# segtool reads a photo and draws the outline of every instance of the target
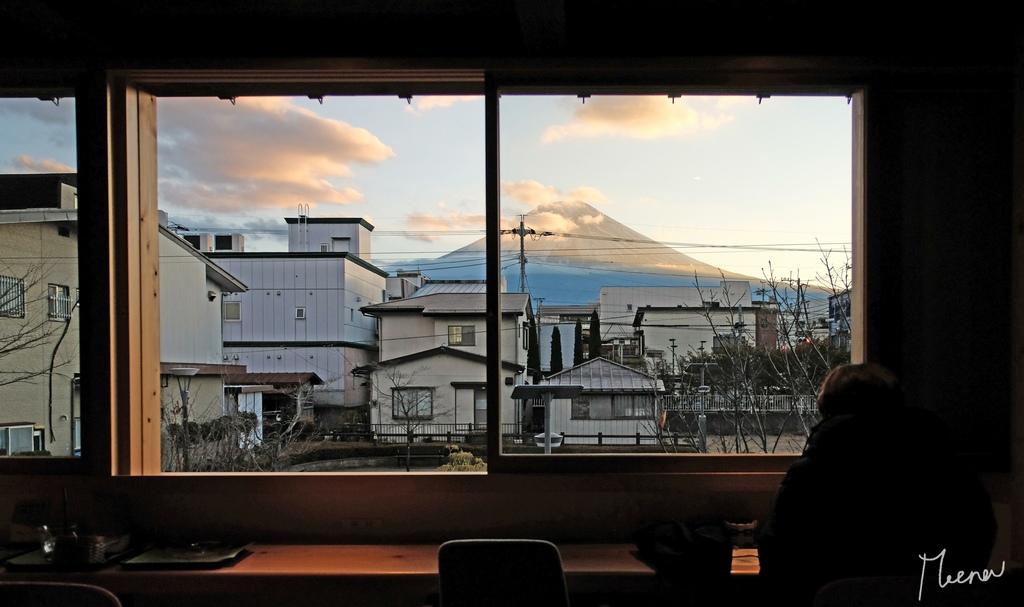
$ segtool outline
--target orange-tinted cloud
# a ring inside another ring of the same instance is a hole
[[[18,172],[31,173],[75,173],[76,169],[70,166],[51,159],[35,159],[27,155],[21,155],[12,159],[11,163]]]
[[[502,190],[503,194],[522,203],[532,207],[547,203],[565,200],[581,200],[589,203],[593,202],[604,203],[610,202],[596,187],[582,186],[571,191],[567,194],[558,188],[542,184],[534,180],[525,180],[517,182],[506,181],[502,182]]]
[[[448,108],[458,103],[482,101],[483,96],[466,96],[450,95],[448,96],[439,95],[435,96],[427,96],[413,97],[411,104],[406,106],[406,111],[417,114],[434,109],[441,108]]]
[[[280,208],[294,208],[299,204],[309,204],[311,208],[324,203],[345,204],[359,200],[363,197],[355,188],[336,184],[337,179],[351,176],[353,164],[376,164],[394,156],[395,152],[367,130],[336,120],[319,116],[282,98],[242,98],[235,105],[218,99],[184,99],[164,100],[160,109],[159,139],[160,189],[161,204],[169,203],[180,208],[216,208],[222,210]]]
[[[714,113],[698,110],[695,106],[706,105],[697,100],[682,98],[676,99],[674,104],[668,97],[627,96],[607,96],[593,98],[575,106],[567,123],[548,127],[542,135],[542,143],[548,143],[570,138],[590,138],[608,136],[648,139],[682,135],[699,131],[715,129],[734,118],[722,112]]]
[[[570,233],[578,231],[578,224],[569,218],[559,214],[548,212],[542,212],[538,213],[530,213],[527,220],[528,227],[532,228],[538,231],[547,231],[557,233]],[[515,227],[519,227],[517,223]]]
[[[485,214],[470,214],[455,212],[441,215],[424,213],[410,213],[406,215],[405,221],[406,229],[425,232],[448,232],[485,230]],[[406,235],[411,239],[431,242],[439,238],[441,234],[437,236],[422,233]]]

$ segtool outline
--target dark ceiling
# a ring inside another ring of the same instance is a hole
[[[6,56],[31,57],[118,58],[371,57],[629,57],[775,55],[934,57],[967,63],[1010,61],[1018,23],[1010,4],[983,0],[949,9],[935,3],[868,0],[861,2],[833,2],[822,0],[376,0],[3,0],[0,4],[0,53]]]

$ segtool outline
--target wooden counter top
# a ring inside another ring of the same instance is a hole
[[[419,604],[437,591],[437,545],[296,545],[252,544],[249,555],[229,567],[207,570],[124,570],[117,564],[94,572],[6,572],[0,575],[0,580],[34,580],[59,578],[65,581],[100,585],[123,597],[131,597],[131,604],[145,604],[147,598],[172,596],[195,598],[224,596],[247,597],[248,604],[280,604],[282,600],[293,603],[297,595],[312,592],[317,596],[347,597],[341,604]],[[564,544],[559,547],[570,592],[582,594],[649,594],[657,591],[658,584],[653,569],[636,557],[636,547],[631,544]],[[733,575],[757,575],[756,550],[737,549],[734,553]]]

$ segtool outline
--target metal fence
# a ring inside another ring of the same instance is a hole
[[[768,413],[793,412],[801,414],[810,414],[816,412],[816,397],[812,395],[742,395],[735,397],[727,395],[716,394],[711,395],[677,396],[664,396],[663,406],[666,411],[695,412],[719,412]]]
[[[324,440],[356,440],[377,443],[432,442],[443,443],[486,443],[486,424],[465,423],[373,424],[352,424],[335,427],[323,433]],[[667,413],[704,413],[717,414],[740,413],[744,414],[761,413],[777,415],[793,413],[811,416],[816,410],[814,395],[779,395],[755,396],[740,400],[721,395],[698,396],[665,396],[661,404]],[[576,443],[603,444],[657,444],[672,439],[673,434],[667,431],[662,434],[648,432],[612,433],[598,431],[593,433],[563,433],[566,444]],[[531,444],[534,433],[522,423],[502,423],[501,428],[502,441],[512,444]]]
[[[403,443],[411,438],[413,442],[437,442],[454,443],[484,441],[486,429],[484,425],[469,423],[424,423],[413,425],[393,424],[352,424],[334,427],[323,433],[323,439],[336,441],[355,440],[378,443]]]

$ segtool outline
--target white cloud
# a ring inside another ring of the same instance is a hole
[[[579,230],[579,225],[571,219],[563,215],[549,212],[542,212],[540,213],[530,213],[528,219],[529,227],[539,231],[546,231],[558,233],[571,233]],[[519,227],[517,222],[514,227]]]
[[[716,107],[720,109],[724,109],[732,107],[744,106],[757,104],[757,98],[748,95],[746,96],[722,96],[713,98]]]
[[[484,230],[486,219],[483,214],[469,214],[454,212],[442,215],[422,213],[408,213],[405,219],[405,224],[408,229],[429,232],[448,232],[474,230]],[[443,235],[434,236],[427,234],[409,235],[408,238],[429,242],[433,241]]]
[[[689,134],[702,130],[713,130],[733,120],[732,116],[720,112],[716,114],[695,109],[700,103],[683,98],[676,99],[674,104],[668,97],[656,97],[638,96],[633,97],[609,96],[592,98],[574,108],[567,123],[549,126],[542,135],[542,143],[549,143],[570,138],[590,138],[612,136],[639,139],[651,139]]]
[[[609,201],[605,195],[596,188],[589,186],[583,186],[573,189],[567,194],[555,186],[544,185],[534,180],[524,180],[516,182],[506,181],[502,182],[502,190],[503,194],[531,207],[535,207],[542,204],[567,200],[580,200],[590,203],[608,203]]]
[[[163,100],[160,115],[159,161],[161,172],[160,191],[161,203],[183,208],[257,209],[264,208],[294,208],[301,203],[313,208],[322,203],[344,204],[360,200],[363,196],[355,188],[335,183],[339,179],[353,176],[352,166],[380,163],[395,155],[393,150],[368,131],[337,120],[321,117],[282,98],[242,98],[235,105],[216,99]]]
[[[459,96],[455,95],[443,96],[439,95],[437,96],[425,96],[413,97],[411,104],[406,106],[406,111],[415,114],[419,114],[434,109],[451,107],[458,103],[480,101],[484,98],[481,96]]]

